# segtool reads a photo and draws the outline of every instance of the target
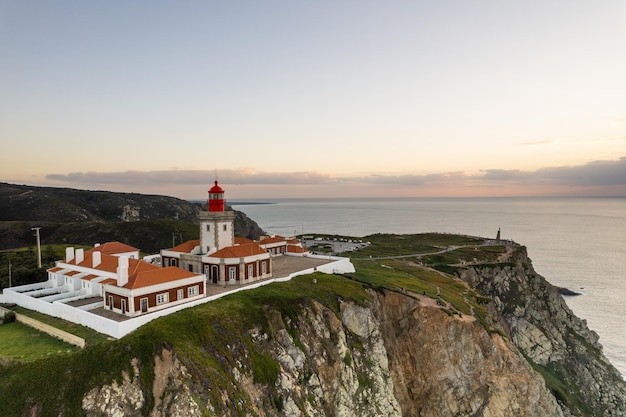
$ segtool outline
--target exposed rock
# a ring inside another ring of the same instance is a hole
[[[108,416],[114,417],[133,416],[137,416],[141,415],[141,410],[144,404],[145,399],[139,383],[139,371],[136,361],[132,362],[134,373],[132,380],[127,372],[123,372],[121,385],[115,380],[109,385],[93,388],[83,397],[82,406],[87,417]]]
[[[188,385],[183,382],[190,377],[184,367],[174,358],[169,350],[164,349],[161,357],[155,357],[153,394],[154,402],[154,409],[149,413],[151,417],[188,417],[203,416],[192,397]],[[140,376],[137,361],[132,362],[134,373],[132,378],[124,371],[121,384],[115,381],[108,385],[92,389],[83,397],[82,406],[86,416],[109,416],[113,417],[142,416],[145,399],[140,383]]]
[[[492,299],[492,315],[503,317],[504,329],[517,347],[538,369],[549,377],[560,381],[561,387],[554,383],[551,388],[558,399],[575,415],[626,416],[626,387],[619,373],[604,356],[596,333],[588,329],[586,322],[574,315],[554,287],[534,271],[524,247],[517,251],[508,264],[501,266],[472,267],[461,271],[460,276],[467,282]]]
[[[559,294],[566,296],[577,296],[582,294],[579,292],[573,291],[567,288],[561,287],[555,287],[555,288]]]

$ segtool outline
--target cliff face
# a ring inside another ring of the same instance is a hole
[[[197,404],[193,399],[203,397],[200,392],[189,394],[190,381],[180,384],[186,372],[179,364],[169,367],[178,370],[175,377],[157,367],[156,381],[169,381],[169,387],[154,390],[156,394],[170,391],[169,398],[158,400],[163,395],[154,395],[161,407],[154,407],[151,416],[198,415],[200,409],[207,409],[210,415],[303,416],[523,416],[564,416],[563,412],[543,381],[513,345],[497,333],[489,334],[477,322],[449,315],[435,306],[421,305],[419,301],[405,295],[387,292],[382,294],[372,292],[372,304],[366,307],[347,302],[341,304],[339,314],[316,302],[312,302],[294,322],[275,312],[268,333],[252,328],[250,335],[256,347],[276,360],[281,368],[277,378],[271,386],[255,383],[254,370],[245,364],[249,353],[244,353],[241,361],[226,369],[237,397],[224,391],[215,397],[218,401]],[[114,385],[93,389],[82,401],[88,416],[112,410],[139,410],[143,404],[132,401],[138,390],[130,385],[123,390]],[[163,359],[156,357],[157,364],[171,360],[170,352],[164,352]],[[126,385],[132,378],[125,377]]]
[[[492,317],[502,317],[501,323],[513,342],[541,374],[545,376],[556,398],[576,415],[626,416],[626,386],[617,370],[609,363],[602,353],[597,334],[589,330],[585,321],[574,315],[552,285],[535,272],[524,248],[519,248],[507,264],[499,266],[476,267],[464,270],[459,275],[468,283],[493,300]]]

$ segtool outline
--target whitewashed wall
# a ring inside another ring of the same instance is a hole
[[[4,303],[14,303],[23,307],[79,324],[115,338],[120,338],[130,333],[145,324],[155,319],[184,309],[215,300],[222,297],[242,291],[256,288],[276,282],[286,282],[296,276],[314,273],[314,267],[304,270],[293,273],[286,277],[270,279],[241,287],[237,287],[225,292],[172,307],[119,322],[68,305],[60,301],[49,302],[43,301],[18,292],[42,288],[44,283],[31,284],[4,290],[4,293],[0,299]],[[350,273],[355,271],[354,267],[348,258],[344,258],[313,255],[309,257],[334,261],[317,267],[317,271],[330,274],[337,273]]]

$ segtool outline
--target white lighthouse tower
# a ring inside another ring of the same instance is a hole
[[[213,187],[208,191],[209,195],[208,200],[208,212],[201,212],[199,217],[200,221],[200,235],[201,253],[208,255],[215,252],[220,249],[234,245],[234,223],[235,213],[232,211],[225,211],[224,190],[218,185],[218,181],[216,180]]]

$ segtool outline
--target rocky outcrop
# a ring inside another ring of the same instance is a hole
[[[506,264],[499,265],[477,266],[460,271],[460,277],[484,294],[491,297],[492,317],[501,317],[502,328],[521,352],[545,378],[556,398],[574,415],[617,416],[626,416],[626,387],[619,373],[604,356],[596,334],[587,327],[586,322],[573,314],[555,288],[534,270],[524,248],[520,247]]]
[[[378,300],[377,307],[385,321],[382,327],[397,398],[402,406],[402,415],[406,417],[415,416],[431,417],[459,416],[564,416],[555,399],[546,388],[542,377],[534,372],[528,363],[515,347],[498,333],[488,333],[478,322],[463,320],[455,315],[448,315],[438,308],[422,306],[417,302],[397,294],[389,294]]]
[[[155,356],[154,379],[152,394],[154,405],[149,414],[152,417],[162,416],[181,417],[202,417],[199,407],[193,399],[187,384],[182,381],[189,381],[190,377],[185,368],[178,360],[174,358],[171,351],[164,349],[161,356]],[[121,417],[126,416],[143,416],[146,405],[146,399],[140,383],[140,372],[136,359],[131,362],[134,373],[132,377],[126,372],[122,372],[122,382],[113,381],[110,385],[106,385],[92,389],[83,398],[82,407],[86,417],[109,416]]]

